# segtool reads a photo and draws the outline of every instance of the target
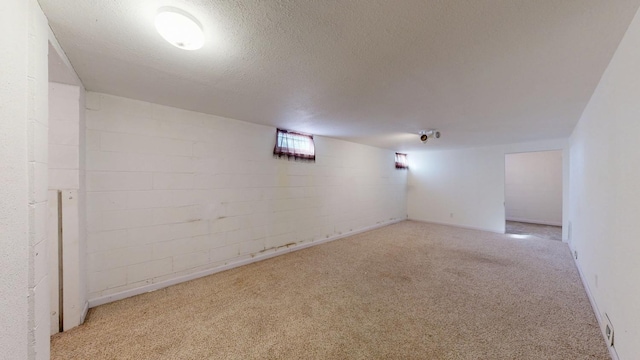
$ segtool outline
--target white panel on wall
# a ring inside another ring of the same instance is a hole
[[[535,152],[507,154],[505,158],[505,197],[506,219],[509,220],[558,226],[562,226],[563,164],[562,151],[545,151],[543,152]]]
[[[97,93],[87,93],[87,178],[88,270],[90,299],[95,299],[223,266],[300,244],[309,243],[406,218],[406,171],[396,170],[393,151],[315,136],[316,163],[305,163],[272,158],[276,128],[253,124]]]

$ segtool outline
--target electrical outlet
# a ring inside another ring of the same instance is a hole
[[[605,340],[606,338],[607,345],[611,347],[614,346],[614,330],[610,320],[607,314],[605,313],[603,318],[604,322]]]
[[[574,250],[574,257],[577,261],[578,257],[578,253],[577,250]]]

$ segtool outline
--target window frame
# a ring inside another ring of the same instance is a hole
[[[273,152],[274,157],[281,158],[285,157],[290,160],[315,162],[315,145],[313,135],[279,128],[276,128],[276,140]],[[301,142],[305,142],[302,145]]]
[[[395,155],[395,168],[398,169],[409,169],[408,161],[408,157],[406,153],[402,153],[396,152]]]

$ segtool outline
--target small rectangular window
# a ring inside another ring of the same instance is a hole
[[[402,153],[396,153],[395,156],[395,167],[398,169],[408,169],[407,155]]]
[[[274,156],[279,158],[286,157],[290,159],[315,162],[315,148],[313,138],[314,136],[281,129],[277,129],[276,143],[273,151]]]

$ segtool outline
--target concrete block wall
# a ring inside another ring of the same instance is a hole
[[[86,304],[86,266],[84,262],[86,258],[86,249],[84,245],[86,241],[84,182],[85,147],[84,100],[84,89],[80,86],[62,84],[51,82],[49,86],[49,190],[63,190],[62,214],[64,234],[63,238],[64,286],[64,329],[68,330],[82,323]],[[50,246],[58,245],[55,240]]]
[[[77,305],[82,306],[78,313],[80,315],[73,320],[79,324],[84,323],[88,310],[87,262],[87,237],[86,214],[86,105],[86,92],[83,86],[80,86],[79,111],[79,147],[81,150],[79,153],[79,177],[80,179],[78,195],[78,239],[76,252],[77,260],[77,277],[78,281],[77,296]],[[73,323],[69,323],[70,327]]]
[[[7,0],[0,3],[0,45],[3,50],[0,66],[0,156],[0,255],[1,270],[0,275],[0,350],[2,359],[49,359],[49,314],[46,236],[47,202],[47,82],[48,78],[47,57],[47,21],[36,1]]]
[[[0,2],[0,46],[3,50],[0,66],[0,141],[0,196],[0,260],[2,267],[0,274],[0,348],[5,359],[24,359],[28,357],[29,337],[29,307],[27,294],[30,283],[29,278],[30,267],[29,254],[29,187],[26,180],[29,172],[27,132],[29,128],[26,111],[27,107],[28,67],[24,60],[29,50],[28,42],[29,36],[29,4],[18,0]]]
[[[80,90],[78,86],[55,83],[49,83],[49,112],[50,116],[49,123],[49,189],[57,190],[66,189],[80,189],[80,138],[81,132],[78,108],[79,104]]]
[[[49,332],[50,328],[49,305],[49,298],[48,261],[46,235],[48,212],[48,185],[48,65],[47,61],[48,47],[48,22],[36,0],[29,0],[29,30],[28,43],[29,49],[27,59],[28,68],[27,89],[27,115],[28,129],[27,133],[28,149],[29,218],[28,222],[30,255],[29,292],[29,359],[49,359]]]
[[[87,93],[86,171],[87,191],[87,256],[89,299],[95,299],[237,262],[298,244],[316,241],[406,218],[406,171],[395,169],[393,151],[315,136],[317,159],[314,164],[273,158],[272,153],[275,140],[275,128],[248,123],[97,93]]]

